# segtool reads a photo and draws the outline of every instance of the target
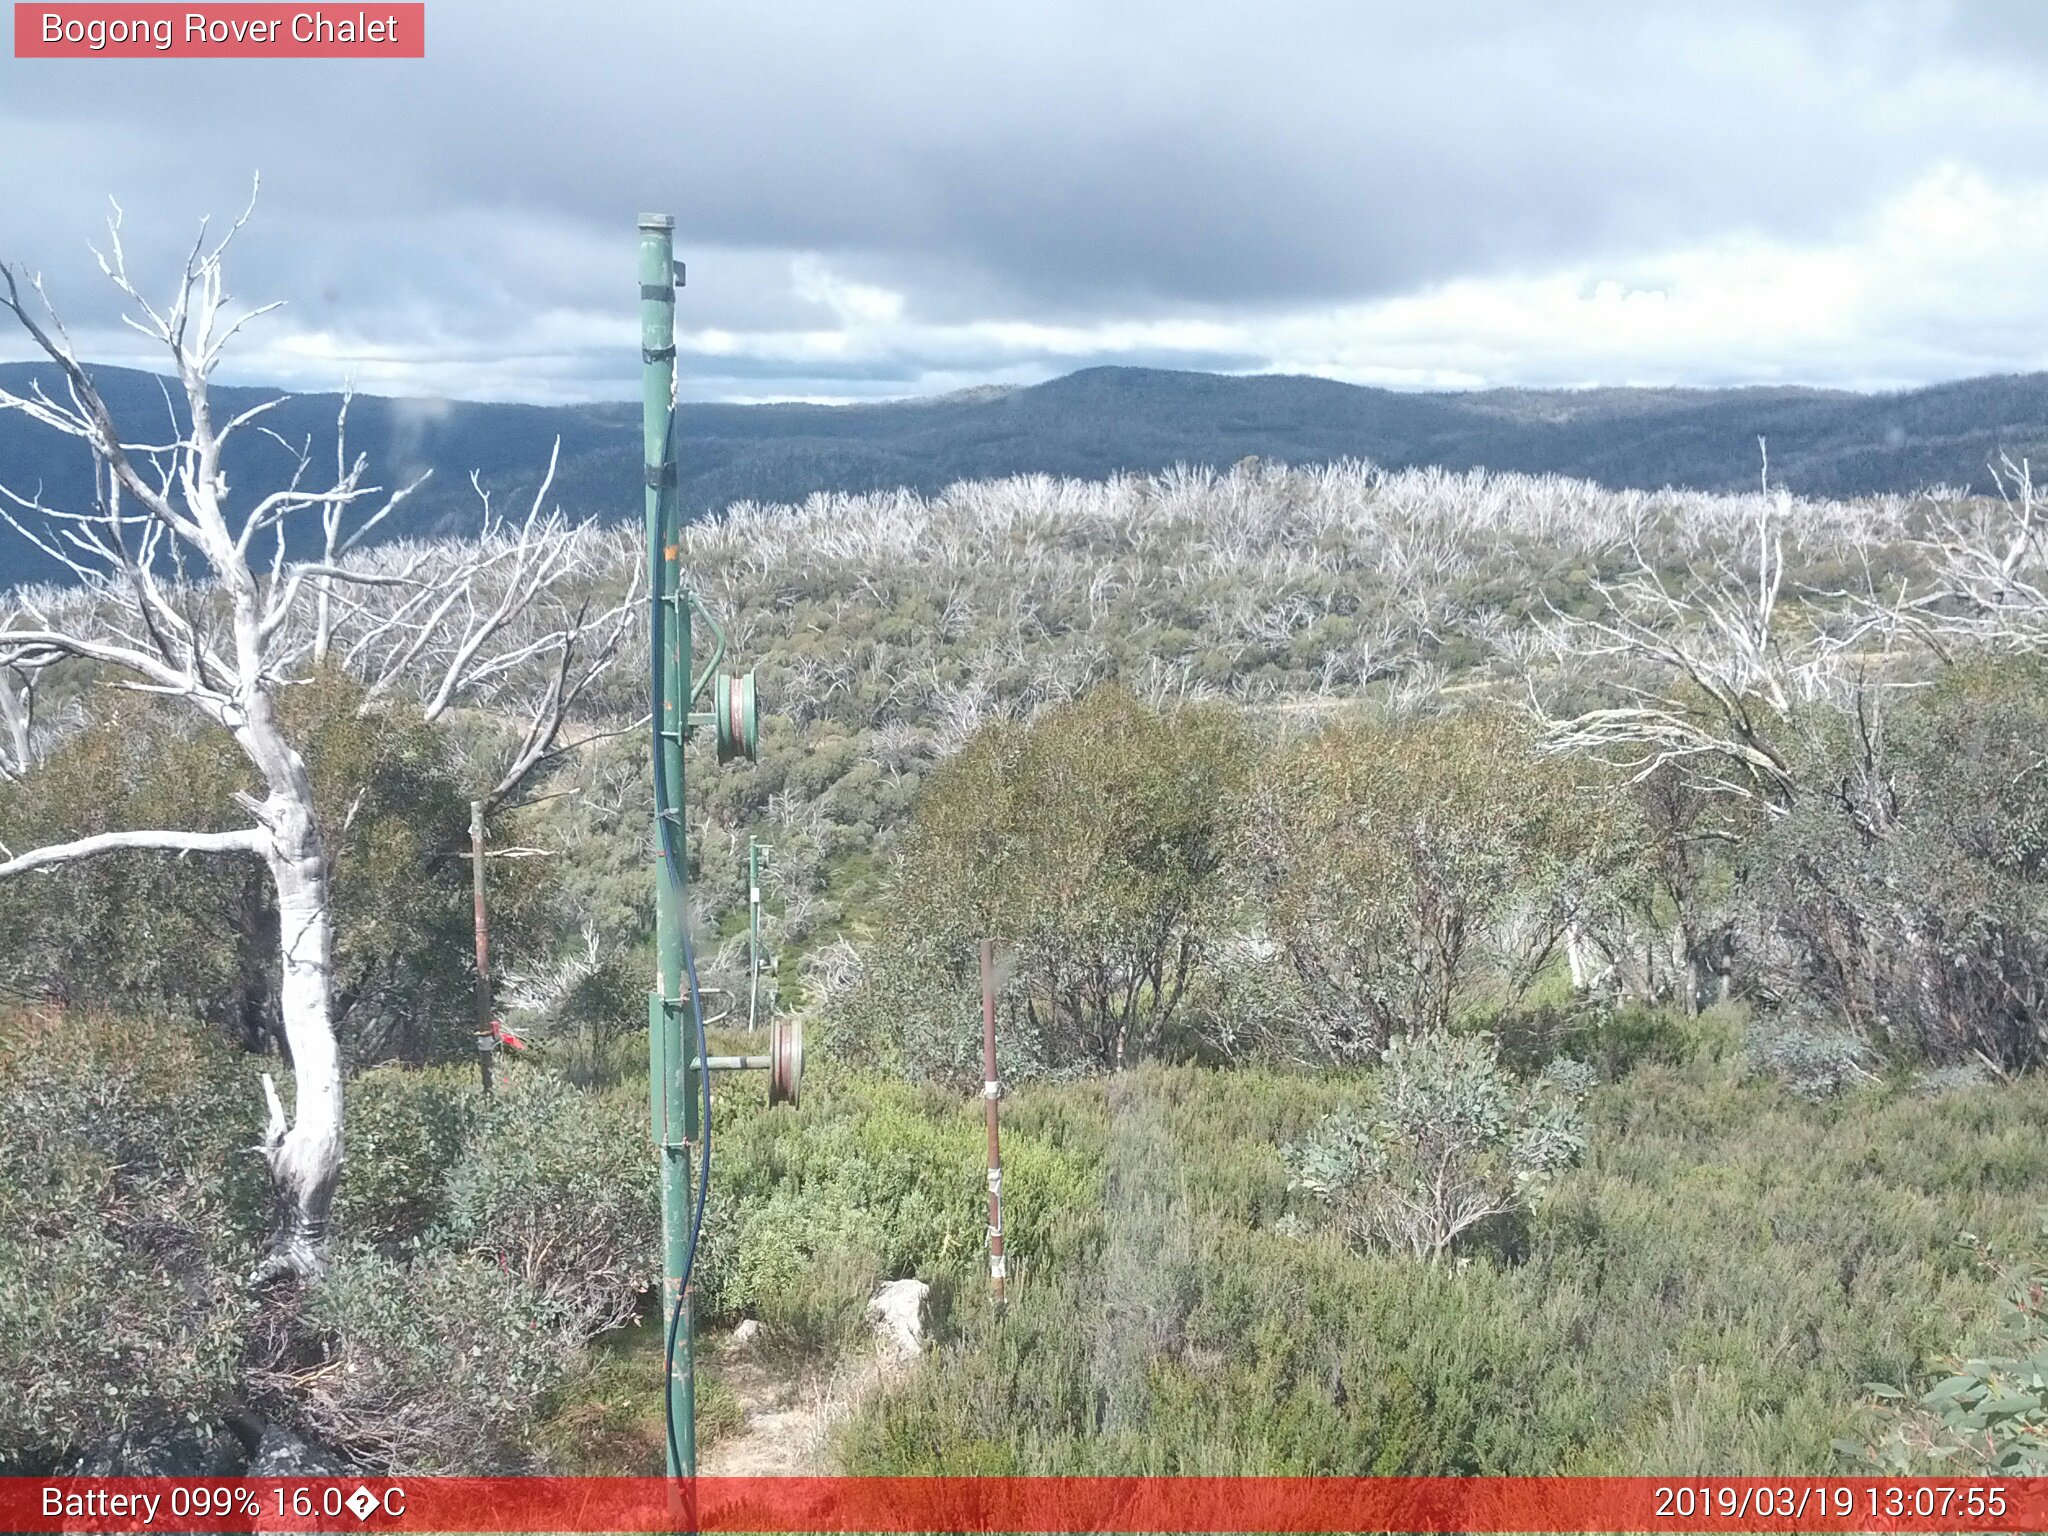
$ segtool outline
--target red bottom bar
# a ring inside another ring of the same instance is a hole
[[[695,1482],[605,1478],[377,1478],[308,1480],[0,1479],[0,1529],[17,1532],[639,1532],[1204,1532],[2037,1531],[2048,1529],[2048,1479],[1455,1478],[703,1478]]]

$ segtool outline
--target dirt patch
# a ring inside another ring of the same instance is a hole
[[[780,1376],[756,1360],[728,1354],[722,1357],[718,1373],[744,1413],[743,1427],[720,1436],[700,1453],[700,1473],[715,1476],[802,1475],[825,1473],[825,1451],[831,1425],[835,1420],[825,1382],[815,1375],[793,1378]]]
[[[744,1413],[744,1425],[707,1445],[699,1456],[699,1473],[712,1476],[828,1475],[836,1470],[829,1459],[832,1429],[871,1395],[916,1367],[917,1354],[905,1353],[901,1340],[884,1326],[867,1348],[830,1371],[777,1369],[771,1358],[761,1356],[757,1342],[735,1346],[730,1338],[717,1345],[718,1375]]]

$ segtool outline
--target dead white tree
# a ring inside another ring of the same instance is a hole
[[[2048,651],[2048,512],[2032,479],[2030,461],[2002,454],[1991,470],[1999,498],[1936,502],[1930,531],[1919,543],[1932,571],[1930,590],[1911,605],[1909,616],[1915,628],[1935,642],[1960,640],[2025,651]]]
[[[1650,682],[1622,681],[1616,686],[1625,701],[1558,720],[1538,706],[1548,751],[1588,752],[1613,760],[1640,781],[1673,764],[1701,788],[1738,795],[1775,811],[1789,807],[1796,785],[1781,730],[1797,700],[1842,642],[1808,626],[1788,645],[1778,618],[1785,565],[1780,503],[1759,497],[1754,526],[1754,563],[1745,571],[1718,557],[1711,578],[1674,589],[1636,548],[1637,575],[1599,589],[1611,617],[1577,618],[1555,613],[1561,647],[1581,657],[1617,660]]]
[[[167,351],[175,382],[164,391],[172,425],[154,441],[128,436],[117,423],[37,279],[0,264],[0,301],[54,370],[54,386],[0,392],[0,406],[83,443],[94,461],[97,492],[91,508],[45,506],[39,493],[0,492],[0,516],[76,578],[86,596],[20,591],[0,611],[0,673],[15,691],[6,716],[8,772],[27,771],[25,712],[35,676],[58,661],[86,667],[101,683],[181,701],[231,737],[255,772],[262,794],[235,793],[250,825],[227,833],[143,828],[0,854],[0,877],[15,876],[126,848],[260,858],[273,881],[279,920],[280,1016],[295,1089],[289,1116],[268,1073],[263,1075],[268,1120],[262,1148],[286,1214],[257,1279],[316,1270],[342,1161],[342,1080],[333,1013],[329,830],[322,828],[306,763],[276,707],[280,691],[332,654],[347,652],[375,698],[412,689],[432,715],[479,694],[512,697],[527,677],[525,737],[489,793],[495,803],[558,750],[567,712],[617,651],[632,597],[596,615],[566,595],[593,544],[539,508],[512,529],[487,520],[481,543],[350,554],[414,487],[385,492],[367,482],[367,463],[338,446],[333,477],[314,474],[311,444],[299,447],[285,487],[237,504],[223,470],[223,450],[282,401],[270,399],[222,421],[214,412],[209,384],[233,336],[272,305],[231,316],[222,257],[248,213],[212,246],[203,225],[166,306],[150,303],[128,277],[116,208],[100,267],[127,303],[127,323]],[[319,558],[293,558],[286,527],[311,516],[324,531]]]
[[[1668,936],[1671,973],[1683,977],[1682,1003],[1691,1012],[1719,965],[1722,941],[1697,911],[1702,849],[1731,838],[1724,817],[1746,811],[1782,816],[1810,786],[1802,783],[1806,723],[1797,718],[1802,706],[1824,701],[1862,720],[1878,718],[1883,690],[1899,681],[1887,675],[1897,611],[1870,593],[1809,593],[1820,601],[1802,612],[1784,613],[1786,498],[1781,494],[1756,497],[1748,550],[1714,557],[1705,575],[1678,586],[1666,580],[1632,540],[1638,573],[1621,583],[1599,587],[1607,615],[1588,619],[1556,614],[1550,639],[1565,662],[1612,669],[1606,688],[1620,700],[1557,719],[1531,693],[1546,752],[1588,754],[1615,767],[1640,789],[1649,882],[1635,897],[1606,903],[1607,935],[1593,937],[1613,962],[1640,956],[1640,979],[1648,992],[1659,965],[1652,911],[1664,904],[1677,912]],[[1875,654],[1848,665],[1874,636],[1882,642]]]

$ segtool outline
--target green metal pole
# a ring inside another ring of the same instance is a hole
[[[658,986],[650,1007],[650,1109],[660,1168],[664,1257],[664,1340],[672,1329],[676,1340],[669,1390],[675,1395],[676,1441],[666,1456],[669,1477],[695,1475],[694,1398],[694,1332],[690,1298],[682,1284],[692,1208],[691,1151],[697,1125],[693,1040],[686,1047],[681,1026],[690,1003],[685,989],[683,928],[687,891],[683,751],[690,669],[689,610],[679,583],[677,462],[672,423],[675,379],[673,217],[643,214],[639,221],[639,274],[643,339],[643,425],[651,629],[662,637],[653,663],[659,680],[658,779],[666,785],[667,803],[656,805],[655,849]]]

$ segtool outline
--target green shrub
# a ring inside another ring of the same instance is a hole
[[[1981,1058],[2002,1071],[2026,1070],[2048,1057],[2048,772],[2043,772],[2040,743],[2048,729],[2048,671],[2039,663],[1976,663],[1956,668],[1924,692],[1869,700],[1854,718],[1828,713],[1811,721],[1799,774],[1809,789],[1755,844],[1748,947],[1760,990],[1784,1005],[1808,1004],[1834,1015],[1897,1058],[1940,1065]]]
[[[505,1073],[494,1096],[479,1106],[472,1131],[447,1175],[445,1236],[453,1246],[511,1274],[529,1288],[555,1325],[576,1338],[590,1338],[626,1321],[658,1272],[659,1209],[649,1150],[645,1093],[622,1089],[599,1093],[578,1091],[545,1071]]]
[[[1338,727],[1278,753],[1266,764],[1243,815],[1243,865],[1266,930],[1279,943],[1310,1004],[1314,1054],[1367,1061],[1401,1033],[1444,1029],[1476,1007],[1516,1001],[1553,957],[1577,908],[1596,848],[1598,817],[1590,813],[1564,763],[1535,756],[1526,729],[1491,712],[1444,719]]]
[[[9,1017],[0,1034],[0,1281],[0,1466],[27,1472],[122,1433],[138,1439],[212,1417],[234,1397],[239,1351],[253,1311],[243,1281],[255,1259],[267,1212],[267,1185],[252,1148],[262,1121],[253,1075],[204,1027],[53,1012]]]
[[[1995,1080],[1981,1062],[1972,1061],[1922,1070],[1913,1076],[1913,1091],[1926,1096],[1936,1096],[1947,1093],[1964,1092],[1985,1087]]]
[[[334,1008],[338,1033],[349,1061],[425,1060],[471,1049],[472,915],[467,848],[468,802],[454,780],[444,735],[403,711],[361,711],[361,687],[327,671],[283,694],[279,710],[306,759],[332,871]],[[278,1032],[276,898],[261,863],[244,857],[179,858],[139,849],[114,853],[0,883],[0,928],[11,940],[0,953],[0,987],[25,995],[57,994],[79,1005],[201,1018],[254,1050],[269,1049]],[[224,831],[249,824],[231,794],[256,789],[251,771],[224,735],[160,704],[125,698],[59,746],[31,773],[0,795],[0,843],[17,850],[99,832],[158,826]],[[531,939],[539,875],[520,861],[496,861],[492,871],[492,924],[501,947]]]
[[[15,996],[59,996],[79,1007],[200,1018],[256,1039],[267,1037],[268,974],[276,965],[274,914],[266,874],[253,858],[175,858],[150,850],[127,850],[0,882],[0,986]],[[40,845],[110,831],[155,826],[225,831],[247,821],[226,795],[248,777],[228,739],[152,701],[129,697],[114,702],[96,722],[57,745],[32,773],[0,792],[0,843],[18,852]]]
[[[1855,1031],[1830,1026],[1799,1015],[1764,1014],[1755,1019],[1744,1036],[1743,1051],[1751,1074],[1773,1079],[1801,1098],[1817,1103],[1834,1096],[1858,1081],[1874,1081],[1869,1046]]]
[[[577,967],[569,984],[563,990],[550,1023],[571,1038],[588,1042],[590,1057],[600,1060],[618,1041],[637,1032],[644,1036],[647,1005],[647,988],[644,967],[635,964],[623,949],[597,954],[587,965]]]
[[[965,1112],[945,1113],[959,1102],[885,1080],[841,1078],[808,1093],[803,1109],[793,1114],[722,1101],[714,1130],[715,1165],[712,1206],[707,1225],[707,1271],[699,1290],[708,1316],[728,1317],[800,1311],[807,1303],[800,1294],[817,1268],[846,1262],[845,1272],[871,1271],[883,1279],[925,1274],[970,1256],[978,1239],[974,1129]],[[857,1298],[838,1296],[822,1303],[830,1309]]]
[[[1591,1070],[1560,1059],[1534,1085],[1521,1085],[1500,1068],[1492,1039],[1431,1034],[1396,1040],[1387,1050],[1365,1110],[1342,1109],[1322,1122],[1310,1137],[1283,1149],[1293,1186],[1315,1194],[1332,1210],[1346,1236],[1438,1262],[1462,1233],[1488,1218],[1527,1208],[1544,1181],[1574,1160],[1586,1144],[1577,1104],[1591,1086]]]
[[[1485,1020],[1485,1027],[1499,1042],[1501,1062],[1516,1071],[1531,1075],[1559,1055],[1589,1064],[1604,1081],[1617,1081],[1642,1065],[1684,1066],[1700,1046],[1696,1023],[1678,1018],[1668,1009],[1592,996],[1561,1005],[1554,1004],[1504,1011]]]
[[[1824,1117],[1770,1086],[1743,1082],[1717,1047],[1678,1065],[1648,1063],[1583,1100],[1589,1153],[1559,1175],[1501,1250],[1510,1262],[1430,1265],[1286,1222],[1286,1176],[1273,1146],[1304,1137],[1371,1075],[1142,1067],[1109,1081],[1031,1086],[1005,1107],[1005,1129],[1086,1159],[1096,1182],[1060,1205],[1062,1239],[1013,1278],[1008,1313],[996,1314],[974,1269],[959,1271],[950,1323],[915,1376],[857,1408],[837,1446],[846,1471],[878,1473],[1823,1475],[1837,1466],[1832,1442],[1853,1430],[1868,1381],[1916,1378],[1982,1302],[1982,1283],[1954,1236],[1966,1228],[2002,1245],[2031,1231],[2048,1159],[2039,1131],[2048,1084],[2033,1080],[1940,1097],[1858,1094]]]
[[[475,1114],[476,1076],[463,1068],[420,1069],[386,1066],[356,1075],[348,1084],[344,1175],[337,1196],[338,1229],[350,1239],[382,1246],[415,1242],[447,1216],[448,1208],[447,1176],[458,1159]]]
[[[1245,775],[1249,747],[1237,719],[1222,711],[1193,707],[1166,714],[1147,708],[1123,689],[1104,686],[1078,703],[1048,710],[1028,725],[988,725],[930,775],[918,799],[883,947],[894,962],[872,968],[860,1005],[866,1034],[895,1047],[911,1065],[956,1084],[979,1079],[978,948],[981,938],[999,936],[1004,946],[1003,1034],[1012,1052],[1005,1074],[1119,1068],[1157,1052],[1168,1037],[1206,954],[1213,921],[1213,877],[1222,864],[1235,795]]]
[[[1948,1374],[1915,1399],[1896,1387],[1874,1386],[1879,1405],[1867,1441],[1841,1446],[1851,1459],[1873,1465],[1892,1476],[2048,1477],[2048,1258],[2040,1249],[2004,1279],[2007,1289],[1994,1329],[1975,1354],[1947,1356],[1942,1363]]]
[[[754,1288],[753,1313],[762,1322],[769,1349],[806,1363],[836,1360],[860,1344],[871,1330],[867,1307],[879,1287],[891,1277],[860,1233],[849,1233],[843,1242],[824,1251],[800,1271]]]
[[[578,1340],[557,1302],[486,1256],[435,1254],[403,1263],[361,1247],[340,1252],[324,1274],[310,1284],[278,1357],[251,1373],[258,1401],[271,1415],[301,1428],[364,1466],[397,1473],[442,1474],[527,1471],[534,1463],[540,1406],[575,1362]]]
[[[360,686],[330,671],[285,694],[281,709],[307,762],[330,862],[336,933],[333,967],[337,1027],[351,1062],[369,1064],[397,1057],[414,1063],[473,1056],[473,910],[468,850],[469,802],[456,776],[448,735],[403,709],[364,709]],[[536,872],[500,859],[490,869],[492,938],[501,952],[520,941]]]
[[[912,1276],[942,1287],[948,1278],[978,1273],[984,1264],[986,1200],[981,1101],[877,1077],[833,1074],[808,1088],[804,1107],[795,1113],[721,1095],[714,1127],[714,1185],[697,1280],[700,1314],[712,1322],[755,1316],[792,1352],[825,1353],[861,1330],[864,1306],[881,1281]],[[1088,1150],[1021,1114],[1004,1132],[1006,1246],[1015,1266],[1058,1263],[1092,1228],[1088,1207],[1101,1191],[1101,1166]]]

